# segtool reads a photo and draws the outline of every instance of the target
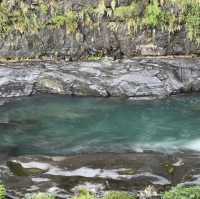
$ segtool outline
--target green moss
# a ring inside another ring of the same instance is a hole
[[[196,186],[194,187],[187,188],[183,187],[178,187],[174,188],[171,190],[167,192],[165,192],[162,198],[163,199],[200,199],[200,187]]]
[[[0,199],[6,199],[6,189],[4,185],[0,184]]]

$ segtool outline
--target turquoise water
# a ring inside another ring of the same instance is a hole
[[[195,150],[200,151],[200,96],[191,96],[172,98],[165,100],[150,102],[132,102],[125,100],[94,98],[80,98],[57,96],[35,96],[33,97],[25,97],[9,103],[0,107],[0,151],[7,151],[16,155],[29,154],[38,154],[59,155],[90,152],[125,152],[149,150],[170,152],[184,150]]]

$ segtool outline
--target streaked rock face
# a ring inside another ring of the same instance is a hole
[[[97,62],[48,62],[18,63],[9,63],[0,65],[0,97],[8,97],[27,96],[36,93],[50,93],[66,95],[89,96],[101,96],[106,97],[110,96],[127,97],[153,97],[162,98],[173,94],[200,90],[200,60],[196,58],[136,58],[131,60],[112,61],[108,59]]]

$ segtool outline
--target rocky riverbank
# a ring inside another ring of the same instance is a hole
[[[151,98],[161,98],[180,93],[196,92],[200,91],[200,58],[172,58],[168,57],[164,58],[149,58],[142,58],[126,59],[114,61],[108,58],[105,58],[100,61],[92,62],[93,61],[87,62],[43,61],[24,62],[12,63],[0,63],[0,98],[7,98],[32,95],[38,93],[47,93],[77,96],[91,96],[114,97],[123,97],[132,98],[136,97]]]
[[[186,185],[199,185],[199,154],[190,153],[167,155],[168,154],[150,153],[133,153],[121,154],[105,153],[78,155],[74,156],[59,157],[37,156],[32,156],[10,157],[9,160],[5,160],[1,159],[1,165],[0,169],[1,175],[1,179],[7,186],[9,194],[17,198],[21,198],[23,194],[41,191],[46,192],[54,193],[60,198],[68,198],[82,188],[88,189],[89,190],[100,196],[104,195],[106,191],[113,190],[127,191],[136,194],[145,189],[148,185],[152,185],[158,193],[168,189],[172,186],[179,184]]]

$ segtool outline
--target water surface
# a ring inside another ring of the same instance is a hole
[[[200,96],[194,96],[174,97],[169,99],[151,102],[132,102],[125,100],[94,98],[79,98],[59,96],[36,96],[21,98],[0,107],[0,151],[8,151],[12,154],[19,155],[34,154],[61,155],[90,152],[125,152],[149,150],[158,151],[171,152],[185,150],[195,150],[200,151]]]

